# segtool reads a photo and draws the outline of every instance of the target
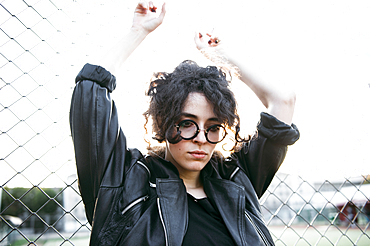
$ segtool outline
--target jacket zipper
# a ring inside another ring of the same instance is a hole
[[[239,170],[241,168],[237,167],[230,176],[229,180],[231,180],[234,176]]]
[[[156,184],[153,184],[151,181],[150,183],[151,173],[149,169],[143,162],[139,161],[137,161],[137,165],[138,164],[145,168],[148,173],[149,177],[149,181],[150,187],[156,188]]]
[[[130,204],[123,210],[121,214],[123,215],[131,208],[137,204],[141,202],[145,201],[150,197],[147,195],[142,197],[141,197],[134,201]]]
[[[249,214],[245,211],[245,214],[247,218],[251,223],[260,236],[263,241],[265,245],[270,245],[270,244],[265,236],[261,230],[253,221]]]
[[[164,230],[165,238],[165,240],[166,244],[164,245],[168,246],[167,230],[166,229],[163,218],[160,205],[159,198],[157,198],[157,202],[160,219]]]

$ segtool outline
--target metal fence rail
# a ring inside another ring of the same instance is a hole
[[[77,186],[72,142],[70,136],[68,121],[69,104],[72,91],[75,71],[71,67],[71,63],[64,62],[68,56],[69,48],[75,44],[70,28],[76,23],[69,11],[78,5],[77,1],[47,0],[26,1],[22,0],[4,0],[0,4],[0,172],[0,245],[86,245],[91,228],[84,215],[84,210]],[[268,190],[261,200],[263,214],[277,245],[370,245],[370,182],[369,177],[365,176],[315,183],[293,175],[278,173]]]

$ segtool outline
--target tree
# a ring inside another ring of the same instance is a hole
[[[24,227],[33,228],[35,232],[44,231],[48,225],[52,225],[62,216],[63,212],[61,206],[63,198],[61,194],[57,195],[61,190],[60,188],[56,189],[52,188],[44,188],[34,187],[30,189],[18,187],[19,188],[9,188],[5,187],[2,195],[1,206],[2,211],[0,213],[1,216],[9,215],[21,218],[23,222],[20,227]]]

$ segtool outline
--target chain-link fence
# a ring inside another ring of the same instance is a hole
[[[369,177],[359,177],[337,181],[309,182],[299,177],[292,175],[287,175],[279,173],[274,179],[272,184],[264,196],[261,201],[265,219],[272,232],[277,245],[368,245],[370,242],[370,235],[369,231],[370,221],[370,203],[369,196],[370,192]]]
[[[0,245],[87,245],[91,228],[84,215],[84,210],[77,186],[73,149],[68,122],[69,103],[73,87],[73,76],[77,73],[73,65],[79,62],[70,60],[70,53],[78,37],[72,31],[81,9],[76,1],[46,0],[4,0],[0,5],[0,181]],[[297,176],[278,173],[268,191],[261,200],[264,216],[277,245],[370,245],[370,181],[368,176],[321,182],[308,181]],[[88,9],[82,13],[88,15]]]
[[[87,238],[90,228],[85,217],[77,186],[68,121],[69,106],[73,81],[68,75],[72,62],[65,63],[68,50],[73,44],[69,28],[75,23],[67,9],[73,6],[74,1],[32,1],[8,0],[1,1],[0,12],[0,122],[0,184],[0,245],[22,245],[33,244],[42,245],[46,242],[52,242],[56,245],[65,244],[75,244],[70,240],[82,237]]]

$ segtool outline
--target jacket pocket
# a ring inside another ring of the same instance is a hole
[[[139,203],[144,202],[149,198],[149,195],[144,195],[146,196],[143,196],[135,200],[129,204],[122,210],[121,215],[124,216],[129,213],[130,209],[132,209],[136,206],[135,205],[141,204]]]
[[[117,200],[112,206],[111,212],[105,221],[104,225],[98,236],[98,241],[96,245],[116,245],[121,239],[123,237],[129,233],[145,209],[148,203],[149,195],[145,195],[138,198],[128,204],[123,210],[119,209],[118,202]],[[119,197],[121,193],[118,193],[116,197]]]

